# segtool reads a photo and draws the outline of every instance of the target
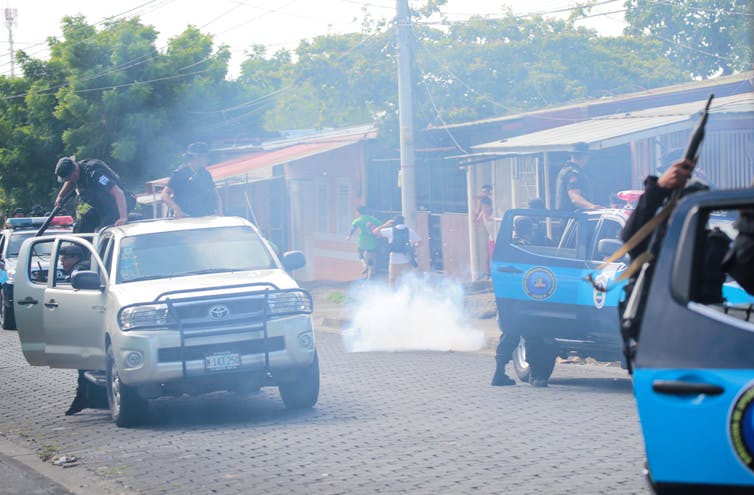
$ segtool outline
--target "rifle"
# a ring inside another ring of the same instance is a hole
[[[62,208],[65,204],[76,191],[71,189],[65,197],[61,199],[60,204],[54,208],[46,220],[41,227],[40,227],[35,235],[35,237],[43,235],[46,230],[49,226],[53,219]]]
[[[638,245],[650,234],[654,234],[652,244],[657,244],[664,234],[664,226],[682,193],[684,187],[679,187],[672,192],[669,202],[652,220],[644,225],[614,253],[599,266],[597,270],[602,270],[609,264],[621,258]],[[705,129],[708,118],[709,109],[714,96],[710,93],[700,119],[692,133],[684,153],[684,159],[691,161],[695,165],[698,158],[698,152],[705,135]],[[639,270],[644,263],[652,260],[654,255],[648,250],[637,258],[615,281],[617,283],[630,277]],[[596,282],[594,276],[590,273],[585,278],[597,290],[604,291],[609,290],[610,286],[605,287]]]
[[[659,252],[666,231],[667,221],[683,191],[683,187],[678,187],[672,193],[669,201],[658,214],[631,237],[618,252],[620,257],[643,240],[647,235],[652,234],[652,238],[648,250],[637,257],[621,276],[621,280],[631,277],[639,269],[640,273],[634,284],[629,283],[626,287],[626,299],[619,304],[621,332],[624,342],[623,351],[626,358],[628,372],[632,373],[632,361],[635,355],[640,332],[640,328],[649,288],[653,274],[652,263]],[[710,94],[700,119],[691,135],[684,154],[685,159],[691,161],[694,166],[698,157],[699,148],[704,138],[709,109],[714,95]]]

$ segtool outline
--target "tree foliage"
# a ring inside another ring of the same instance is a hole
[[[141,190],[140,182],[163,176],[177,164],[188,142],[203,140],[218,145],[248,141],[280,130],[310,128],[318,129],[377,122],[385,139],[394,144],[398,143],[397,38],[394,24],[365,15],[360,33],[321,36],[301,41],[296,49],[268,53],[265,47],[251,42],[238,79],[228,78],[229,48],[215,45],[211,36],[190,25],[163,47],[157,47],[158,30],[135,18],[91,26],[83,16],[62,18],[62,38],[48,38],[51,55],[43,60],[18,52],[23,77],[0,79],[0,208],[50,203],[58,187],[51,170],[58,157],[68,154],[105,159],[135,190]],[[500,18],[475,17],[463,23],[446,23],[438,11],[447,0],[424,0],[411,14],[415,128],[464,122],[666,85],[688,79],[691,74],[707,75],[748,68],[751,58],[750,28],[751,5],[739,0],[700,0],[656,2],[627,0],[630,29],[620,37],[602,37],[592,30],[576,27],[573,20],[515,16],[507,9]],[[684,51],[684,44],[698,49]]]
[[[675,65],[695,76],[707,77],[751,69],[754,40],[754,4],[749,0],[665,0],[661,2],[653,0],[627,0],[625,4],[627,9],[625,18],[628,23],[627,34],[637,37],[649,37],[658,41]]]

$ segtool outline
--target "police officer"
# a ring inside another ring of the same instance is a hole
[[[67,416],[75,414],[88,407],[103,407],[106,399],[104,390],[89,382],[85,377],[85,370],[78,370],[78,376],[76,394],[74,399],[69,407],[65,412]],[[88,262],[83,261],[84,253],[81,247],[75,244],[69,244],[62,247],[58,252],[61,267],[63,274],[57,281],[64,283],[70,283],[71,278],[76,271],[81,270],[85,270],[89,268]]]
[[[591,202],[584,196],[588,187],[588,179],[586,174],[584,168],[588,161],[588,143],[580,142],[574,145],[571,154],[570,160],[566,162],[559,172],[556,184],[556,209],[559,210],[569,211],[600,208],[597,204]]]
[[[173,210],[175,218],[203,216],[216,214],[222,216],[222,204],[211,175],[206,169],[209,161],[209,152],[206,143],[198,142],[189,145],[185,155],[188,159],[188,162],[172,172],[170,179],[161,194],[162,201]]]
[[[110,225],[121,225],[126,223],[129,207],[126,198],[126,194],[118,184],[119,178],[103,161],[94,159],[77,161],[74,156],[59,158],[55,170],[59,182],[64,183],[55,200],[55,206],[60,207],[62,200],[71,190],[75,189],[81,200],[85,205],[86,211],[80,216],[74,228],[74,232],[95,232],[102,227]]]

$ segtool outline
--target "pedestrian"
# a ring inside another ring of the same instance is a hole
[[[559,210],[569,211],[600,208],[600,206],[588,200],[585,195],[588,190],[588,178],[584,168],[589,160],[589,148],[587,143],[579,142],[574,145],[569,159],[563,166],[559,172],[556,183],[556,209]]]
[[[376,227],[382,223],[376,218],[368,214],[368,211],[365,205],[360,205],[356,208],[357,212],[357,216],[353,221],[347,238],[349,241],[354,233],[359,232],[358,241],[358,255],[363,267],[362,273],[370,280],[374,274],[376,258],[377,238],[373,232]]]
[[[415,249],[420,245],[421,240],[417,233],[405,224],[404,216],[398,215],[373,230],[374,234],[387,239],[389,247],[389,267],[388,278],[390,287],[395,287],[400,277],[418,266],[416,259]]]
[[[477,196],[477,204],[474,219],[476,224],[482,226],[486,235],[487,241],[487,275],[491,274],[491,265],[496,237],[495,233],[494,212],[492,198],[492,185],[486,184],[482,186],[480,195]]]
[[[103,227],[111,225],[121,225],[127,222],[128,213],[135,205],[135,197],[121,188],[119,184],[120,177],[102,161],[97,159],[76,160],[75,156],[59,158],[55,170],[59,182],[64,183],[55,200],[55,206],[59,207],[69,192],[75,189],[82,203],[79,209],[80,214],[73,232],[94,232]]]
[[[161,194],[162,201],[173,211],[175,218],[192,217],[211,215],[222,215],[222,203],[211,175],[206,168],[209,162],[209,153],[208,146],[203,142],[189,144],[185,155],[187,162],[172,172],[167,184]]]

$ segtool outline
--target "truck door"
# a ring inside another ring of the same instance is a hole
[[[501,314],[501,323],[514,324],[523,328],[531,325],[530,318],[534,317],[544,326],[550,326],[562,338],[568,338],[569,334],[580,335],[586,306],[579,304],[579,294],[588,292],[591,301],[591,290],[583,278],[588,272],[587,253],[588,230],[593,228],[589,223],[589,217],[581,213],[517,209],[507,211],[503,218],[494,250],[492,266],[492,279],[495,294]],[[528,231],[532,234],[521,234]]]
[[[44,293],[47,286],[50,255],[54,241],[54,237],[37,237],[26,240],[22,245],[19,255],[16,275],[14,281],[14,311],[18,333],[23,353],[26,359],[31,365],[40,366],[46,365],[44,324],[43,319],[44,315],[43,310]]]
[[[651,481],[660,493],[675,488],[678,492],[696,490],[701,493],[754,493],[754,332],[753,297],[746,301],[709,302],[700,299],[698,287],[703,284],[704,256],[707,220],[712,212],[732,208],[740,211],[741,202],[754,209],[751,192],[696,193],[678,206],[663,243],[649,290],[640,333],[634,371],[634,389],[644,437]],[[714,491],[713,486],[724,487]]]
[[[105,323],[104,319],[106,295],[104,290],[76,290],[72,287],[70,279],[60,270],[56,270],[44,292],[44,302],[45,354],[49,367],[100,370],[105,368],[104,333]],[[100,269],[97,256],[88,242],[70,237],[59,238],[52,260],[56,266],[61,266],[61,256],[60,251],[61,247],[77,246],[84,255],[80,269],[87,269],[91,266],[101,274],[102,286],[105,287],[106,281]]]

